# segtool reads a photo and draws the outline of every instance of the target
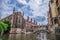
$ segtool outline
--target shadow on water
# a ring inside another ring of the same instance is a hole
[[[8,40],[9,36],[8,34],[4,34],[3,36],[0,36],[0,40]]]
[[[4,34],[1,38],[0,36],[0,40],[36,40],[35,37],[35,35],[33,34]]]

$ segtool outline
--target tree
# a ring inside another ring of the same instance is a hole
[[[0,32],[3,30],[5,30],[6,32],[8,25],[1,21],[0,22]]]
[[[4,21],[5,24],[8,24],[7,31],[8,33],[10,31],[11,25],[11,21],[9,20]]]
[[[1,37],[3,33],[3,31],[6,31],[8,26],[8,25],[4,23],[4,22],[0,20],[0,27]]]

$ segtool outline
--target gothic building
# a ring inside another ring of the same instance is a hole
[[[7,20],[11,20],[11,30],[14,31],[14,28],[19,28],[17,29],[21,28],[19,29],[24,29],[25,25],[25,20],[21,14],[21,12],[12,12],[14,13],[8,16],[1,20],[3,20],[3,21]]]
[[[21,12],[14,12],[13,10],[13,14],[10,15],[2,19],[3,21],[7,20],[11,20],[11,29],[10,33],[18,33],[19,31],[19,34],[22,30],[22,32],[25,31],[23,32],[28,31],[33,31],[35,27],[36,29],[37,27],[38,26],[36,21],[32,22],[32,17],[31,20],[28,16],[27,19],[23,19],[25,18],[23,17],[24,15],[23,16]]]
[[[48,19],[48,23],[54,30],[56,26],[57,28],[60,24],[60,16],[59,9],[59,5],[58,4],[59,0],[50,0],[49,6],[49,10]]]
[[[60,28],[60,8],[59,4],[60,6],[60,1],[58,0],[50,0],[49,6],[49,10],[48,19],[48,23],[49,29],[52,35],[51,38],[53,39],[50,40],[55,40],[56,29],[59,28]],[[58,30],[57,31],[58,33]],[[54,38],[52,38],[52,37],[53,37]]]
[[[33,22],[31,17],[30,19],[28,15],[26,22],[25,20],[26,24],[26,31],[32,31],[36,28],[38,27],[37,23],[34,19],[34,22]]]

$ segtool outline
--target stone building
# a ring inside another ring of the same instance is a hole
[[[55,30],[56,40],[60,40],[60,0],[57,0],[56,2],[57,6],[58,16],[58,27],[55,28]]]
[[[27,19],[24,19],[23,14],[22,16],[21,12],[12,12],[14,13],[2,19],[3,21],[7,20],[11,20],[11,29],[10,33],[20,33],[21,31],[24,32],[28,31],[32,31],[36,28],[38,27],[37,23],[34,19],[34,22],[31,21],[33,21],[31,17],[31,20],[28,16]]]
[[[57,5],[58,15],[58,21],[60,27],[60,0],[57,1]]]
[[[58,14],[57,7],[56,0],[50,0],[49,6],[49,10],[48,19],[49,28],[51,28],[51,31],[55,32],[54,31],[55,27],[58,27]]]
[[[3,21],[7,20],[11,20],[11,32],[9,33],[13,33],[16,32],[17,33],[21,31],[25,28],[25,20],[21,14],[21,12],[12,12],[14,13],[8,16],[1,20],[3,20]],[[16,30],[15,31],[15,29],[16,29]],[[19,31],[18,32],[18,30],[19,30]]]
[[[32,31],[36,28],[38,27],[37,23],[34,19],[34,23],[31,17],[30,19],[28,15],[26,22],[26,31]]]
[[[59,3],[60,5],[59,0],[50,0],[49,6],[49,10],[48,19],[48,23],[49,29],[51,33],[51,37],[52,39],[50,40],[55,40],[56,38],[55,39],[56,29],[59,28],[60,28],[60,13],[59,9],[60,11],[59,5]]]

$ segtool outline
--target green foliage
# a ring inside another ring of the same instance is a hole
[[[7,30],[8,25],[2,22],[1,23],[1,24],[4,30]]]
[[[9,36],[8,34],[5,34],[2,36],[2,40],[8,40]]]
[[[0,33],[3,29],[1,25],[0,24]]]
[[[11,21],[9,20],[5,21],[1,21],[0,19],[0,31],[1,33],[3,29],[5,31],[10,30]]]
[[[7,32],[9,32],[11,27],[11,21],[10,20],[7,20],[3,22],[8,25],[6,33]]]
[[[12,25],[11,24],[11,21],[10,20],[7,20],[3,22],[9,25],[8,26]]]
[[[0,32],[3,30],[5,30],[6,32],[8,25],[1,21],[0,22]]]

